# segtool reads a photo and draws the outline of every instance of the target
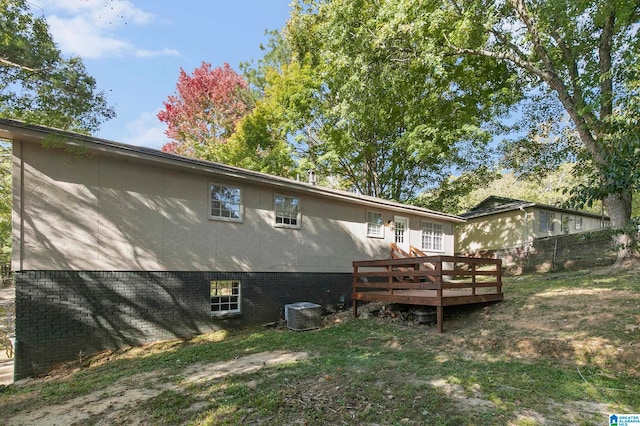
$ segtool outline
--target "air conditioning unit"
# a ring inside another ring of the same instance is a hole
[[[321,305],[309,302],[297,302],[299,303],[287,304],[285,306],[285,320],[289,329],[297,331],[301,331],[319,328],[320,327],[321,313]]]

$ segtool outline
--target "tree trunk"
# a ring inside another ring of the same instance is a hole
[[[632,205],[632,198],[631,191],[626,191],[621,194],[611,194],[604,199],[604,204],[610,217],[612,230],[620,231],[613,236],[614,246],[617,250],[617,264],[633,257],[634,253],[635,237],[635,230],[631,230],[628,226],[630,222]]]

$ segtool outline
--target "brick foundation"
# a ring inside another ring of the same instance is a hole
[[[284,304],[305,301],[326,305],[334,305],[340,301],[349,302],[352,275],[347,273],[268,273],[192,272],[24,271],[15,273],[16,287],[16,343],[14,379],[19,379],[48,372],[55,364],[104,350],[138,345],[171,338],[184,338],[214,330],[276,321],[281,318]],[[210,280],[232,279],[242,281],[242,314],[224,320],[210,316]]]

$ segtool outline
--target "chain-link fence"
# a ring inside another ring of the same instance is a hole
[[[617,255],[613,245],[613,231],[609,229],[600,230],[568,235],[559,235],[537,239],[532,242],[511,246],[507,246],[494,250],[479,251],[474,253],[462,253],[462,255],[469,255],[475,257],[486,257],[502,259],[503,270],[505,274],[519,274],[525,272],[544,272],[554,270],[568,270],[610,265],[614,263]]]
[[[0,304],[0,350],[4,350],[6,357],[11,359],[13,356],[13,350],[15,343],[15,304],[13,302]]]
[[[0,264],[0,288],[4,288],[13,287],[14,283],[14,280],[10,264]]]
[[[534,241],[530,251],[523,259],[523,271],[528,272],[555,270],[582,269],[591,267],[606,266],[613,264],[616,259],[616,253],[613,246],[613,231],[607,229],[598,231],[567,235],[560,235],[542,238]]]
[[[14,283],[13,275],[9,264],[0,264],[0,289],[2,292],[0,299],[0,350],[3,350],[8,358],[13,358],[13,352],[15,333],[15,301],[14,297],[9,297],[11,291],[13,291]]]

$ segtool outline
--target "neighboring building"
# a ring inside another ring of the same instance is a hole
[[[497,256],[508,261],[510,257],[527,250],[535,239],[557,235],[577,233],[596,230],[609,226],[609,220],[607,216],[514,199],[494,196],[490,196],[469,211],[460,215],[468,221],[456,227],[457,241],[456,252],[463,255],[478,256]]]
[[[13,141],[13,268],[16,280],[16,379],[44,372],[56,363],[104,349],[175,337],[185,337],[214,329],[272,322],[281,318],[284,304],[305,301],[326,305],[350,302],[352,261],[389,257],[390,242],[408,250],[410,244],[430,254],[454,254],[453,224],[465,222],[456,216],[223,165],[0,118],[0,138]]]

